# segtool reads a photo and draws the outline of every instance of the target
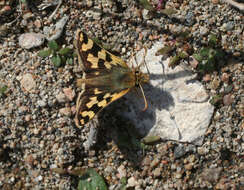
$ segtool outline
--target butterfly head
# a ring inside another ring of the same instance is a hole
[[[149,75],[144,73],[140,72],[140,70],[136,70],[135,73],[136,82],[135,80],[135,86],[138,86],[143,83],[148,83],[149,81]]]

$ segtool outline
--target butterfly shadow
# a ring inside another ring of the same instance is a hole
[[[142,138],[147,135],[150,130],[152,129],[156,122],[156,110],[169,109],[169,107],[174,106],[174,102],[172,96],[166,91],[159,87],[156,87],[150,84],[147,84],[143,86],[147,100],[149,105],[147,111],[142,111],[144,106],[144,102],[139,90],[134,89],[129,93],[123,97],[119,100],[114,102],[103,110],[98,116],[99,128],[97,142],[95,148],[99,150],[107,149],[107,144],[112,141],[116,144],[124,159],[131,161],[132,165],[135,167],[139,166],[144,156],[143,153],[144,150],[141,141]],[[161,76],[153,75],[149,77],[153,80],[158,78]],[[141,122],[144,122],[143,129],[139,128],[141,126]]]

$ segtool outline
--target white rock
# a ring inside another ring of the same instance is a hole
[[[29,49],[35,47],[37,47],[43,44],[45,40],[45,36],[43,34],[37,33],[24,33],[19,36],[19,44],[22,48]]]
[[[130,108],[125,111],[118,110],[120,114],[132,121],[141,134],[147,136],[159,136],[165,140],[174,140],[182,142],[190,142],[201,146],[203,140],[204,134],[209,124],[215,108],[208,102],[208,95],[205,91],[203,85],[198,81],[194,79],[195,75],[179,66],[178,66],[173,69],[168,67],[168,60],[163,61],[161,60],[162,56],[154,56],[158,49],[162,48],[163,42],[157,42],[151,49],[147,51],[146,62],[150,72],[150,84],[144,84],[143,87],[148,104],[148,109],[143,112],[144,102],[139,88],[137,93],[133,93],[133,91],[126,96],[125,104]],[[137,54],[139,64],[141,59],[142,61],[144,49]],[[146,73],[146,69],[142,68],[143,72]]]
[[[59,20],[56,24],[50,27],[46,27],[44,31],[45,34],[48,41],[54,40],[58,39],[61,35],[63,31],[64,27],[66,24],[69,18],[68,16],[64,16],[63,18]]]

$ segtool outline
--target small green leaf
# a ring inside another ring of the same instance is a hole
[[[126,184],[127,186],[127,181],[126,177],[122,177],[120,181],[121,185],[119,190],[126,190],[127,189]]]
[[[199,54],[193,54],[193,57],[199,62],[201,62],[203,59],[201,55]]]
[[[209,36],[209,38],[208,42],[209,46],[213,47],[217,47],[216,46],[218,42],[218,39],[216,35],[212,34]]]
[[[55,52],[58,51],[59,47],[56,41],[53,40],[48,42],[48,47]]]
[[[61,58],[61,63],[64,64],[66,63],[67,58],[64,56],[60,56]]]
[[[171,8],[167,9],[164,9],[160,11],[162,13],[168,16],[172,15],[177,13],[177,11]]]
[[[0,97],[2,97],[6,95],[7,90],[7,86],[6,85],[2,85],[4,86],[0,87]]]
[[[178,53],[178,56],[182,59],[184,59],[188,57],[188,55],[183,51],[182,51]]]
[[[57,52],[61,55],[66,55],[70,54],[72,49],[70,48],[65,47],[67,48],[62,48]]]
[[[149,0],[139,0],[140,4],[142,5],[144,9],[146,9],[150,11],[153,11],[154,9],[152,5],[147,1]]]
[[[206,59],[209,55],[210,49],[211,48],[202,48],[199,53],[202,57]]]
[[[72,58],[68,58],[66,61],[66,63],[72,65],[73,63],[73,59]]]
[[[38,56],[45,58],[46,57],[50,56],[52,51],[50,50],[52,49],[44,49],[46,50],[42,50],[38,52]]]
[[[103,178],[93,169],[87,169],[86,173],[80,177],[80,178],[78,186],[78,190],[108,190],[108,189],[105,183]]]
[[[215,106],[222,102],[223,96],[224,95],[217,95],[213,97],[212,97],[210,101],[211,104]]]
[[[143,137],[142,142],[147,145],[149,144],[153,144],[160,141],[161,137],[159,136],[148,136],[144,138]]]
[[[174,49],[174,47],[172,46],[166,46],[162,48],[157,51],[155,55],[157,56],[162,55],[166,55]]]
[[[54,56],[51,58],[51,60],[55,67],[60,67],[62,62],[60,56],[58,55]]]
[[[175,56],[171,58],[169,63],[169,67],[174,68],[178,65],[181,59],[179,55],[175,55]]]
[[[93,40],[91,41],[93,41],[97,44],[101,46],[102,46],[102,41],[98,39],[100,38],[95,37],[91,39]]]

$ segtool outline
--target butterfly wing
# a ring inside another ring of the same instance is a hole
[[[79,96],[77,100],[76,121],[76,125],[78,126],[86,124],[89,121],[100,111],[108,105],[114,101],[118,99],[127,93],[134,84],[133,81],[133,76],[131,70],[123,60],[113,55],[98,45],[94,42],[84,33],[78,30],[76,34],[76,39],[75,44],[77,51],[79,62],[83,70],[83,78],[78,80],[78,86],[83,89]]]
[[[80,93],[82,94],[78,98],[77,104],[76,123],[77,126],[85,125],[87,123],[100,111],[108,105],[114,101],[120,98],[126,94],[130,89],[130,88],[122,90],[123,91],[113,92],[109,92],[101,91],[97,88],[93,88],[93,89],[86,90],[83,92]]]
[[[80,63],[82,63],[81,66],[84,72],[88,74],[87,77],[97,75],[102,72],[99,71],[103,71],[105,72],[110,70],[114,67],[121,67],[128,68],[128,66],[123,60],[116,56],[115,56],[104,49],[97,44],[84,33],[80,30],[79,29],[76,33],[76,39],[75,44],[77,51],[79,62]]]

